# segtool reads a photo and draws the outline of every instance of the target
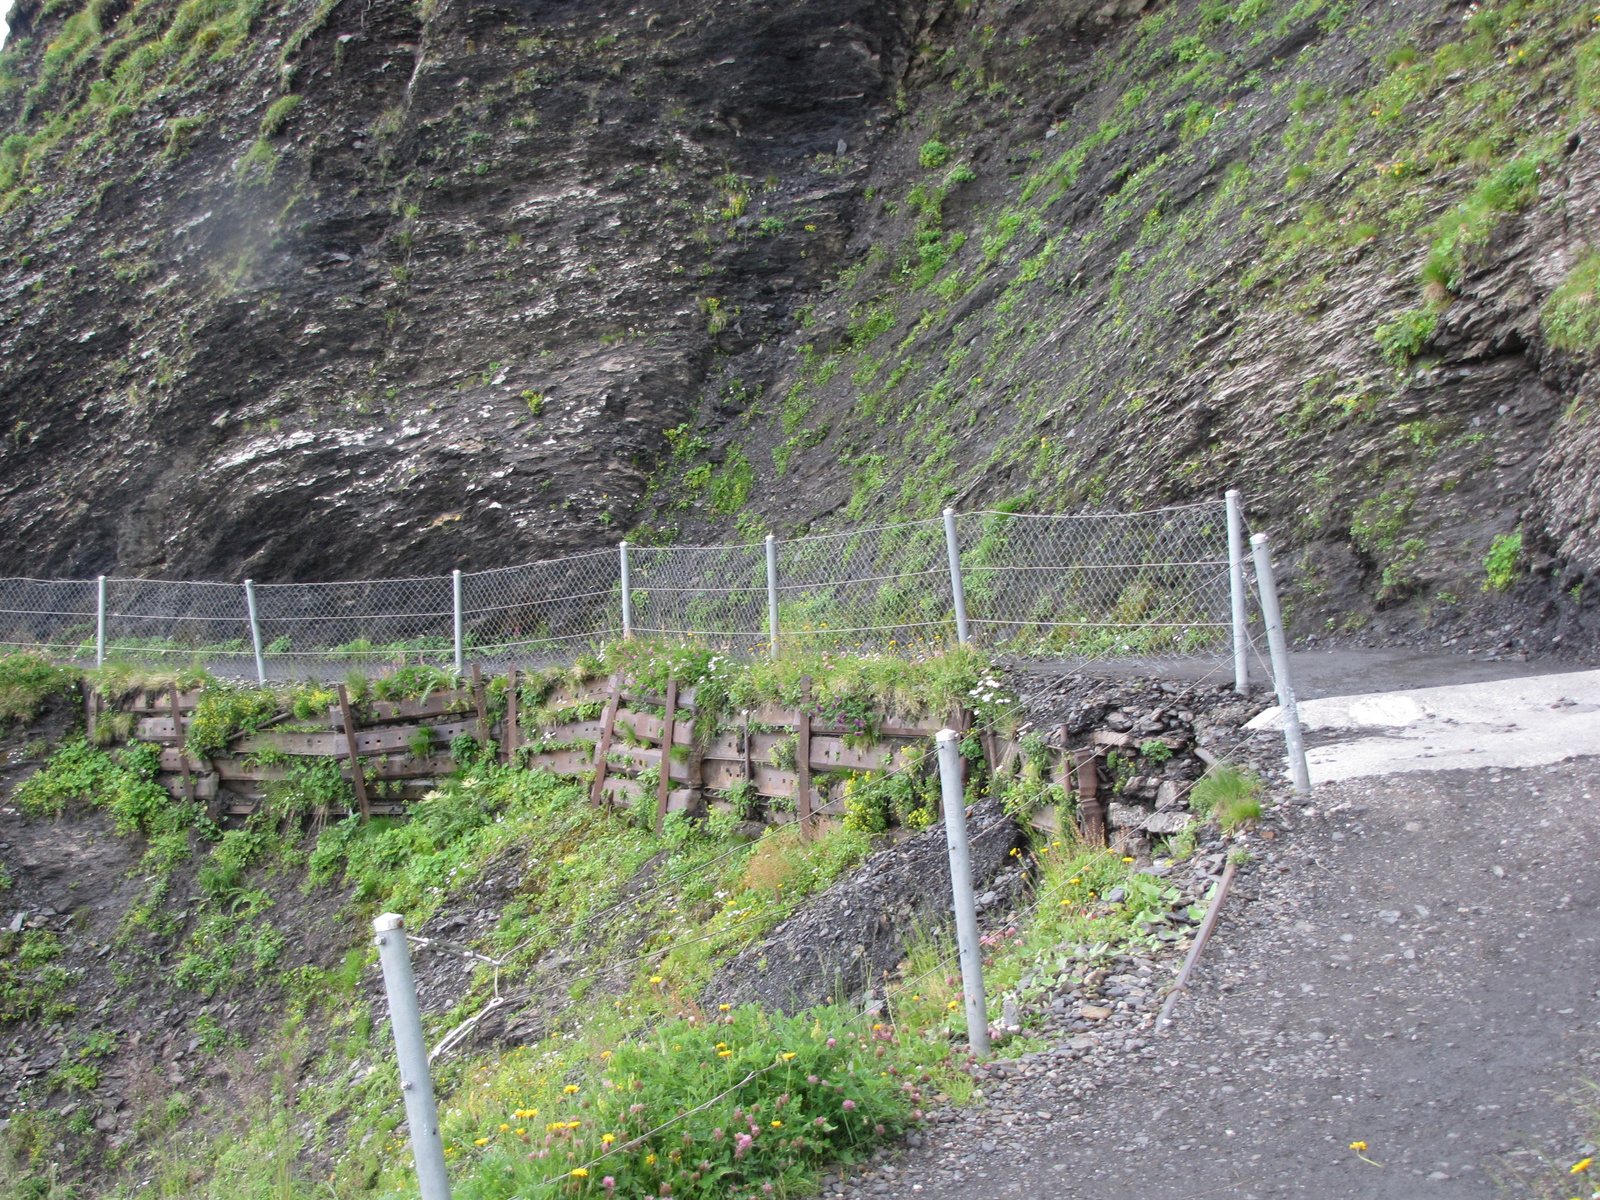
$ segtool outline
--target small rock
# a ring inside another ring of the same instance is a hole
[[[1085,1006],[1080,1011],[1080,1015],[1086,1019],[1093,1020],[1104,1020],[1112,1016],[1113,1010],[1109,1008],[1097,1006]]]

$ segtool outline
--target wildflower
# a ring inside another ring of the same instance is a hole
[[[499,1126],[499,1130],[503,1132],[509,1130],[510,1128],[509,1124],[503,1123]]]
[[[655,975],[650,977],[649,981],[652,985],[663,983],[663,976]]]
[[[520,1137],[526,1134],[526,1127],[519,1127],[513,1131],[515,1135]]]
[[[608,1191],[610,1191],[615,1188],[616,1184],[614,1177],[610,1176],[606,1176],[601,1180],[602,1187]]]
[[[601,1136],[602,1145],[609,1146],[616,1140],[616,1135],[611,1133],[607,1133]]]
[[[732,1052],[731,1050],[723,1050],[718,1052],[718,1056],[725,1058],[731,1056]]]
[[[727,1004],[720,1004],[719,1007],[719,1011],[727,1012],[731,1009],[731,1005]]]
[[[1126,856],[1121,860],[1125,863],[1132,863],[1136,861],[1134,857]]]
[[[947,1008],[952,1011],[958,1008],[959,1006],[958,1002],[952,1001],[948,1004]]]
[[[1365,1141],[1355,1141],[1350,1144],[1350,1149],[1358,1151],[1364,1151],[1369,1147]]]
[[[843,1109],[849,1111],[855,1109],[856,1105],[853,1100],[848,1099],[843,1102]]]
[[[485,1137],[483,1138],[475,1139],[474,1144],[480,1146],[487,1144],[489,1138]]]
[[[587,1178],[589,1171],[585,1168],[580,1167],[574,1169],[570,1172],[571,1176],[578,1178]]]
[[[1586,1157],[1573,1165],[1569,1170],[1569,1174],[1578,1174],[1588,1170],[1593,1162],[1592,1158]]]
[[[645,1162],[647,1166],[654,1166],[657,1161],[657,1156],[653,1153],[646,1156]]]
[[[784,1061],[789,1061],[796,1057],[795,1052],[784,1052],[781,1056]]]
[[[565,1085],[563,1090],[565,1094],[572,1094],[577,1093],[580,1089],[578,1085],[573,1084]]]

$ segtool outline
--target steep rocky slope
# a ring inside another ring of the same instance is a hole
[[[4,67],[4,356],[0,366],[0,571],[310,578],[495,565],[609,540],[750,537],[1003,502],[1046,509],[1145,506],[1244,487],[1254,521],[1288,544],[1300,630],[1353,635],[1372,619],[1446,642],[1491,623],[1512,649],[1589,646],[1582,582],[1595,563],[1590,358],[1597,342],[1592,14],[1579,4],[1291,3],[890,3],[800,0],[782,4],[288,4],[19,4]]]

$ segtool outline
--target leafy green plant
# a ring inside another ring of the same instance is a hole
[[[1374,338],[1382,350],[1384,358],[1397,368],[1402,368],[1421,353],[1437,329],[1438,313],[1434,308],[1419,308],[1400,313],[1392,321],[1378,326],[1374,332]]]
[[[937,140],[929,140],[920,147],[918,157],[919,164],[925,169],[936,169],[948,162],[951,156],[951,149],[945,144]]]
[[[1523,532],[1519,529],[1511,533],[1497,536],[1492,540],[1489,552],[1483,561],[1487,576],[1483,590],[1503,591],[1509,588],[1516,579],[1518,562],[1523,548]]]

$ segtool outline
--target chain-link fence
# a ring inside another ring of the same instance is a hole
[[[1218,501],[1130,514],[1043,515],[988,511],[750,545],[611,548],[514,567],[444,576],[331,583],[253,585],[152,580],[48,581],[0,578],[0,647],[41,650],[59,658],[199,662],[220,673],[291,677],[422,663],[538,664],[565,660],[631,631],[638,636],[696,639],[735,652],[753,653],[787,645],[917,654],[955,641],[963,622],[971,641],[997,652],[1086,659],[1122,654],[1190,653],[1222,649],[1229,636],[1229,559],[1224,504]]]

